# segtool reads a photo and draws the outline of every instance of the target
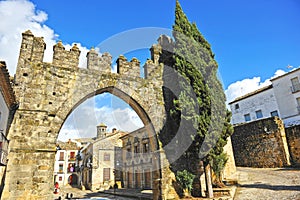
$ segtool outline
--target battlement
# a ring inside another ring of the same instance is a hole
[[[79,49],[75,43],[70,50],[71,51],[66,51],[61,41],[60,41],[55,45],[53,47],[53,59],[52,64],[54,65],[63,67],[68,68],[73,68],[78,67],[79,63],[80,50]]]
[[[18,63],[18,68],[19,66],[23,67],[26,62],[33,62],[38,63],[43,61],[44,53],[45,48],[46,50],[46,44],[43,39],[43,37],[34,37],[30,30],[25,31],[27,32],[22,33],[22,41],[21,45],[19,58]]]
[[[43,62],[44,54],[46,47],[43,37],[35,37],[30,30],[25,31],[27,32],[22,33],[22,40],[19,57],[17,68],[17,80],[21,81],[22,77],[26,77],[30,74],[31,70],[28,64],[31,63],[37,64]],[[78,67],[79,62],[80,50],[75,43],[70,50],[66,50],[64,46],[60,40],[53,46],[53,57],[52,64],[56,66],[66,68],[73,69]],[[86,55],[87,61],[87,69],[95,70],[100,71],[104,73],[111,73],[112,56],[108,53],[104,53],[100,55],[93,47]],[[135,77],[140,77],[140,62],[137,58],[133,58],[130,62],[122,55],[120,55],[116,62],[117,64],[117,73],[124,75]],[[159,68],[161,62],[160,58],[162,51],[162,47],[160,43],[159,44],[155,44],[150,48],[151,54],[151,60],[147,61],[144,67],[145,73],[145,78],[149,78],[154,75]],[[169,41],[166,37],[157,41]]]
[[[116,62],[117,62],[117,73],[124,75],[139,77],[140,77],[140,61],[136,58],[131,58],[133,59],[129,62],[126,60],[128,59],[123,56],[124,55],[120,55]]]
[[[87,53],[87,68],[90,69],[96,70],[104,72],[111,72],[111,70],[112,56],[108,53],[107,52],[102,54],[102,56],[99,56],[97,52],[96,52],[94,48],[90,48],[92,49]]]
[[[155,75],[155,73],[160,65],[159,64],[160,56],[162,52],[162,48],[160,44],[153,44],[151,48],[150,47],[151,56],[151,60],[148,59],[145,64],[144,67],[144,72],[145,78],[149,79],[150,78]]]

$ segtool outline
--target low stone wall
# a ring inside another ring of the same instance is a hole
[[[299,125],[287,128],[286,129],[286,135],[289,148],[291,159],[292,164],[296,166],[300,166],[300,125]]]
[[[234,132],[232,136],[232,142],[234,153],[235,158],[236,166],[253,167],[281,167],[290,165],[289,154],[285,132],[283,122],[279,118],[275,117],[273,118],[268,118],[237,126],[234,127]]]

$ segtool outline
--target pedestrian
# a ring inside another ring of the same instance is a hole
[[[54,189],[54,194],[58,194],[59,192],[59,186],[58,182],[55,182]]]

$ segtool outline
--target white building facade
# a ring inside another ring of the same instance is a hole
[[[294,70],[279,77],[277,77],[271,80],[272,82],[274,92],[280,112],[280,118],[284,121],[285,125],[286,126],[290,126],[298,124],[300,124],[300,81],[299,83],[300,77],[300,68],[298,68]]]
[[[79,178],[76,171],[77,166],[78,166],[76,158],[78,152],[78,148],[76,144],[74,142],[71,146],[70,143],[67,145],[62,145],[62,144],[59,146],[55,156],[54,175],[54,183],[57,182],[60,186],[64,186],[69,184],[71,185],[75,185],[75,186],[79,185]]]
[[[275,78],[271,79],[271,85],[267,86],[245,95],[240,97],[229,103],[232,114],[232,125],[241,124],[260,119],[267,118],[274,116],[280,117],[284,122],[285,126],[289,126],[297,124],[300,124],[300,68],[298,68],[285,74]]]

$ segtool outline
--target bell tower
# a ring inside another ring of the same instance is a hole
[[[107,126],[103,123],[102,123],[98,125],[97,128],[97,138],[105,138],[107,133]]]

